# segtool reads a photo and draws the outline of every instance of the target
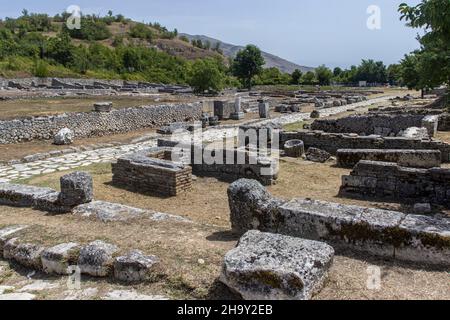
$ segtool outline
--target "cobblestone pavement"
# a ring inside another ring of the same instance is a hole
[[[157,135],[149,140],[132,144],[117,146],[94,150],[75,153],[27,163],[0,166],[0,182],[8,182],[12,180],[29,178],[33,176],[51,173],[58,171],[65,171],[86,166],[97,163],[107,163],[115,161],[117,158],[127,153],[140,150],[145,148],[157,146],[157,138],[168,136]],[[235,137],[238,133],[238,125],[226,125],[208,129],[203,132],[203,141],[209,141],[220,140],[226,137]],[[320,111],[323,117],[343,112],[352,109],[369,106],[374,104],[383,102],[395,97],[393,96],[385,96],[349,105],[324,109]],[[309,119],[309,113],[293,113],[265,120],[252,120],[245,123],[271,123],[283,125],[303,120]]]

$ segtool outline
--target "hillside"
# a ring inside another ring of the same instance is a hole
[[[312,71],[314,68],[299,65],[269,53],[263,51],[263,56],[266,62],[265,68],[275,67],[283,72],[292,73],[295,69],[299,69],[303,72]],[[238,51],[244,48],[243,46],[235,45],[223,42],[219,40],[209,37],[202,35],[198,35],[180,34],[180,36],[186,36],[190,41],[195,40],[200,40],[205,43],[205,42],[209,41],[214,48],[220,42],[220,48],[225,56],[230,57],[234,57]]]
[[[192,36],[179,33],[177,29],[170,30],[158,23],[142,23],[111,13],[106,16],[84,15],[81,20],[81,28],[70,29],[65,25],[68,18],[66,13],[56,15],[52,17],[46,14],[30,13],[25,10],[21,17],[0,20],[0,76],[8,78],[33,76],[42,77],[75,77],[109,79],[119,79],[154,82],[187,84],[192,77],[192,62],[200,59],[211,58],[209,68],[216,68],[224,73],[224,80],[227,85],[235,85],[237,80],[224,72],[229,63],[229,58],[235,56],[238,51],[245,47],[228,44],[221,41],[203,36]],[[291,83],[290,74],[296,69],[300,69],[304,72],[312,69],[300,66],[263,51],[267,67],[275,67],[281,70],[269,70],[254,81],[260,84],[268,84]]]

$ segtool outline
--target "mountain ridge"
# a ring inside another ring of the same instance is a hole
[[[292,73],[296,69],[300,69],[303,73],[314,70],[314,67],[302,66],[297,64],[270,53],[262,51],[263,56],[266,62],[265,68],[277,67],[281,71],[287,73]],[[244,46],[227,43],[217,39],[203,35],[192,35],[185,33],[180,33],[180,36],[184,36],[190,40],[188,41],[196,40],[200,40],[203,42],[209,41],[213,47],[218,43],[220,43],[220,48],[225,56],[232,58],[236,55],[238,51],[244,49]]]

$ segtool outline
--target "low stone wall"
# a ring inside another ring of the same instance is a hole
[[[437,130],[438,124],[438,116],[427,116],[411,114],[402,115],[382,114],[368,115],[358,115],[335,119],[323,119],[314,121],[311,125],[311,130],[319,130],[331,133],[355,133],[361,135],[369,135],[374,134],[384,136],[396,136],[408,128],[413,127],[426,127],[430,136],[434,136]]]
[[[112,163],[112,169],[113,177],[112,181],[114,185],[138,192],[148,194],[155,194],[163,196],[176,196],[189,190],[192,188],[192,167],[178,163],[171,162],[171,148],[151,148],[132,154],[125,155],[117,160],[117,163]]]
[[[424,168],[440,167],[441,163],[441,152],[438,150],[393,150],[389,149],[385,150],[379,149],[339,149],[337,152],[337,166],[345,168],[353,168],[360,160],[365,160],[389,162],[393,162],[405,167]]]
[[[26,233],[28,226],[22,225],[14,225],[0,229],[0,256],[7,260],[13,261],[24,267],[37,271],[42,271],[47,274],[56,275],[71,275],[75,271],[74,267],[78,267],[82,274],[97,277],[113,277],[115,280],[128,283],[134,283],[143,282],[162,274],[162,269],[160,269],[160,261],[158,257],[151,255],[148,256],[137,250],[133,250],[124,255],[120,255],[121,249],[115,245],[98,240],[82,245],[78,243],[61,243],[55,246],[47,247],[37,243],[32,243],[22,240],[22,236]]]
[[[220,180],[225,181],[232,182],[241,178],[255,179],[264,185],[271,185],[275,184],[278,177],[279,166],[277,161],[271,157],[263,156],[258,156],[257,154],[249,152],[245,149],[210,149],[209,147],[196,144],[184,144],[179,142],[166,139],[158,139],[158,147],[177,147],[182,149],[184,157],[191,158],[186,160],[192,167],[194,175],[206,177],[214,177]],[[207,154],[209,160],[204,161]],[[212,158],[214,163],[211,163]]]
[[[439,118],[438,130],[441,131],[450,131],[450,114],[448,113],[444,113],[440,115]]]
[[[417,140],[408,138],[400,137],[361,136],[348,134],[330,133],[326,133],[319,131],[298,131],[296,132],[282,132],[280,135],[280,145],[283,146],[285,142],[289,140],[298,139],[303,141],[306,149],[313,147],[321,149],[335,155],[339,149],[398,149],[421,150],[440,150],[443,164],[450,162],[450,144],[445,143],[437,140]]]
[[[61,177],[61,192],[48,188],[32,186],[28,185],[4,183],[0,184],[0,205],[5,205],[19,207],[30,207],[39,210],[56,213],[66,213],[71,211],[77,205],[91,202],[93,197],[93,185],[92,178],[89,174],[82,172],[74,172]]]
[[[394,163],[370,161],[363,160],[356,165],[350,175],[342,177],[342,183],[340,194],[345,196],[372,197],[392,199],[404,202],[421,203],[430,203],[442,205],[450,207],[450,169],[446,168],[419,169],[402,167]]]
[[[257,181],[242,179],[229,186],[228,193],[232,227],[236,232],[243,233],[249,230],[257,229],[263,232],[277,233],[311,240],[324,241],[330,244],[337,250],[349,249],[367,254],[392,258],[400,260],[443,266],[450,266],[450,219],[415,215],[407,215],[399,212],[345,205],[320,201],[297,199],[286,201],[272,197]]]
[[[200,103],[189,104],[150,106],[114,110],[108,113],[91,112],[77,113],[73,113],[51,116],[26,118],[4,121],[0,121],[0,144],[7,144],[35,140],[45,140],[52,139],[57,132],[64,128],[70,128],[74,133],[76,138],[106,135],[127,132],[143,128],[153,128],[162,126],[172,122],[179,122],[197,120],[201,118],[202,108]]]

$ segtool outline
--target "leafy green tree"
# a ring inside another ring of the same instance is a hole
[[[308,71],[302,76],[301,80],[301,84],[307,85],[311,85],[315,83],[316,79],[316,76],[314,72],[310,71]]]
[[[354,78],[354,82],[361,81],[366,81],[369,83],[387,83],[387,74],[386,67],[382,61],[375,61],[370,59],[368,60],[362,60],[361,64],[358,67]]]
[[[387,81],[388,81],[390,85],[402,85],[401,72],[401,65],[399,64],[391,64],[387,69]]]
[[[340,76],[343,72],[343,70],[339,67],[335,67],[333,71],[333,76],[336,77],[340,77]]]
[[[192,66],[191,74],[188,81],[189,85],[193,88],[196,93],[203,93],[206,91],[216,93],[220,92],[223,89],[225,76],[215,60],[210,58],[205,59],[201,60],[196,60]]]
[[[333,76],[333,74],[331,70],[324,65],[321,65],[315,69],[315,74],[318,81],[320,85],[329,85]]]
[[[282,73],[278,68],[274,67],[270,68],[268,68],[263,70],[260,75],[256,76],[254,79],[254,84],[259,85],[286,85],[290,83],[292,79],[291,76],[287,73]]]
[[[421,80],[420,75],[419,58],[417,54],[411,54],[409,55],[405,55],[404,59],[401,60],[400,69],[400,76],[403,83],[410,89],[421,90],[424,86]]]
[[[245,88],[251,89],[253,76],[254,77],[261,74],[263,70],[263,66],[265,63],[261,50],[257,47],[253,45],[247,45],[245,49],[239,51],[236,56],[232,64],[232,69],[233,75],[237,77]]]
[[[295,69],[291,76],[291,84],[295,84],[293,85],[299,84],[303,74],[300,69]]]
[[[415,6],[410,6],[404,3],[399,6],[399,11],[401,15],[401,20],[405,20],[408,26],[415,28],[424,28],[425,34],[418,38],[421,45],[421,50],[412,53],[413,57],[411,55],[403,60],[402,65],[405,74],[409,74],[411,61],[415,61],[417,74],[419,80],[415,86],[422,89],[431,88],[444,84],[450,88],[450,1],[446,0],[423,0]],[[450,101],[446,102],[450,105]],[[413,83],[408,81],[411,85]]]

